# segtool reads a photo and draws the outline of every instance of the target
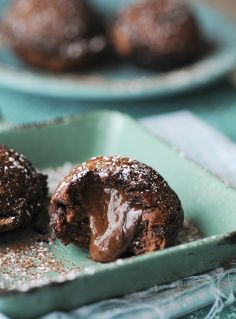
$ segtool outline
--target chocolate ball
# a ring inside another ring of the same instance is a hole
[[[118,55],[123,58],[132,61],[140,66],[152,69],[163,70],[168,70],[183,66],[196,60],[201,55],[203,43],[201,33],[199,30],[197,22],[188,5],[184,2],[180,0],[142,0],[134,3],[118,13],[111,27],[111,40]]]
[[[37,172],[29,161],[22,155],[4,145],[0,145],[0,232],[2,232],[28,225],[37,219],[41,220],[41,214],[44,215],[46,210],[45,206],[46,204],[48,191],[47,186],[47,177],[44,175]]]
[[[120,156],[106,157],[101,156],[90,160],[78,166],[67,176],[61,181],[51,199],[50,212],[51,223],[56,235],[65,244],[73,243],[80,247],[89,248],[90,257],[95,261],[104,262],[112,261],[126,254],[138,255],[162,249],[174,243],[175,239],[183,224],[183,211],[179,198],[159,173],[150,167],[135,160]]]
[[[21,57],[25,62],[33,66],[54,71],[60,71],[74,69],[83,68],[89,64],[96,58],[101,56],[106,49],[107,43],[101,18],[98,15],[84,0],[71,0],[67,1],[63,0],[14,0],[6,12],[3,22],[3,30],[9,43],[17,55]]]

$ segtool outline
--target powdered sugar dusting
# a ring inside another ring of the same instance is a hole
[[[50,237],[50,235],[40,235],[29,228],[25,228],[15,231],[14,236],[9,239],[10,234],[3,234],[1,239],[2,239],[0,246],[0,289],[6,289],[11,290],[15,289],[26,290],[33,287],[48,283],[51,281],[57,281],[64,280],[72,276],[70,275],[76,273],[81,270],[78,264],[65,268],[62,261],[56,259],[51,251],[50,247],[54,244],[54,249],[57,249]]]
[[[145,183],[145,179],[147,176],[150,181],[154,171],[148,166],[144,164],[132,159],[115,155],[113,156],[106,156],[94,157],[78,166],[65,178],[65,181],[68,182],[72,179],[75,180],[81,179],[89,171],[96,172],[102,181],[111,175],[111,174],[119,176],[124,181],[130,181],[134,182],[133,178],[135,174],[136,176],[135,181],[136,179],[137,183],[142,180],[143,183]],[[153,183],[153,187],[155,188],[155,183]]]
[[[62,165],[62,166],[54,168],[49,168],[42,170],[42,173],[48,176],[48,183],[49,193],[52,194],[55,190],[59,183],[75,166],[76,165],[68,162],[67,162]]]

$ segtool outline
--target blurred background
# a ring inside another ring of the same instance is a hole
[[[146,70],[134,68],[130,65],[116,68],[109,68],[97,71],[82,72],[72,76],[50,73],[43,73],[28,67],[13,56],[9,50],[5,51],[3,46],[0,52],[0,104],[2,111],[3,119],[8,122],[17,124],[43,121],[66,115],[71,115],[86,111],[101,109],[120,110],[138,118],[180,110],[189,109],[215,127],[220,129],[230,137],[236,139],[236,133],[234,133],[232,119],[234,112],[234,92],[229,78],[235,66],[235,58],[236,44],[234,28],[230,21],[216,14],[206,7],[199,10],[200,26],[208,37],[220,40],[220,46],[202,62],[200,60],[192,70],[191,66],[181,69],[185,72],[173,72],[157,75]],[[235,4],[234,0],[220,1],[207,0],[209,5],[219,10],[219,14],[226,13],[234,22],[235,16]],[[97,0],[95,2],[104,8],[113,7],[105,1]],[[8,2],[1,0],[2,6]],[[128,77],[130,81],[122,81]],[[227,109],[223,102],[227,103]]]

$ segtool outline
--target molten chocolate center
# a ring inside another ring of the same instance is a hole
[[[134,236],[138,220],[141,215],[141,210],[131,206],[122,190],[112,188],[97,184],[88,186],[83,189],[82,194],[83,200],[89,217],[90,229],[91,233],[90,238],[89,252],[92,259],[101,262],[108,262],[116,259],[122,255],[132,240]]]

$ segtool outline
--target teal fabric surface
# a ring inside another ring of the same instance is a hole
[[[236,188],[236,148],[235,143],[230,140],[219,132],[202,121],[192,113],[188,111],[179,111],[165,115],[153,116],[144,118],[139,122],[153,133],[165,140],[179,149],[189,158],[205,167],[220,178],[224,180],[231,185]]]
[[[195,309],[199,307],[199,300],[204,306],[212,301],[213,305],[195,314],[202,317],[196,317],[192,313],[188,319],[192,318],[196,319],[201,318],[208,319],[215,318],[216,314],[222,310],[227,305],[231,304],[234,299],[234,294],[236,291],[236,275],[235,264],[232,264],[226,272],[222,267],[210,273],[199,276],[194,276],[174,282],[168,285],[156,286],[147,290],[126,296],[122,298],[109,300],[82,307],[68,314],[59,313],[54,313],[43,317],[42,319],[119,319],[132,319],[137,317],[142,319],[157,319],[178,318],[191,309]]]

